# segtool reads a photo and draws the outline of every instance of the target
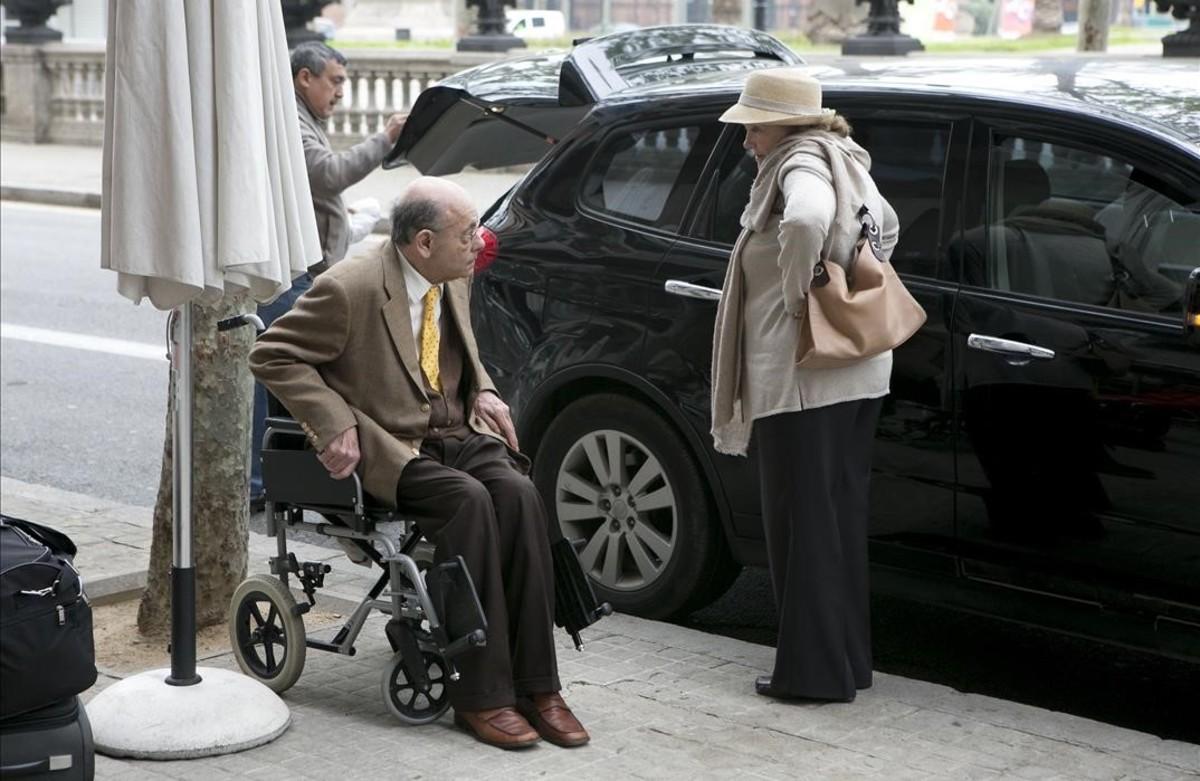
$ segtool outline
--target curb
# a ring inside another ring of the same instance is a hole
[[[90,580],[85,583],[85,592],[88,597],[88,601],[94,606],[106,605],[120,602],[137,597],[145,589],[147,582],[147,570],[120,573]]]
[[[101,205],[101,193],[64,189],[58,189],[20,186],[3,184],[0,188],[0,200],[4,200],[81,208],[99,209]]]

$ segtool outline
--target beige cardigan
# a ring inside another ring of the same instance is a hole
[[[713,356],[713,439],[718,452],[745,456],[748,447],[752,421],[765,416],[832,405],[842,402],[888,394],[892,357],[890,351],[850,366],[827,369],[798,368],[794,363],[798,345],[798,320],[803,314],[812,271],[819,258],[846,266],[861,230],[857,212],[864,203],[881,224],[884,253],[889,257],[898,237],[898,219],[869,176],[870,156],[854,141],[823,130],[809,130],[786,139],[763,160],[741,220],[743,228],[732,253],[717,314]]]

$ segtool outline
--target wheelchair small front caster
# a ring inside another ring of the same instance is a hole
[[[441,656],[432,651],[422,650],[421,655],[424,665],[425,681],[418,681],[419,676],[411,675],[406,666],[403,652],[398,651],[393,655],[383,671],[381,687],[384,700],[390,712],[403,723],[411,725],[421,725],[434,722],[444,714],[449,706],[446,665]]]
[[[229,633],[234,654],[241,670],[278,693],[285,691],[295,683],[305,666],[306,642],[304,624],[291,592],[275,576],[255,575],[242,582],[231,597]]]

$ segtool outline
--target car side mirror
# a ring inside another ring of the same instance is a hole
[[[1184,333],[1190,335],[1200,332],[1200,267],[1194,269],[1189,275],[1183,299],[1184,307]]]

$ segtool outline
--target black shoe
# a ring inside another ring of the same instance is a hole
[[[265,495],[260,495],[249,498],[249,510],[251,514],[257,514],[265,511],[265,503],[266,505]]]
[[[854,696],[847,698],[829,698],[784,694],[775,691],[772,686],[772,676],[766,675],[755,678],[755,689],[757,694],[772,698],[800,703],[849,703],[854,701]]]

